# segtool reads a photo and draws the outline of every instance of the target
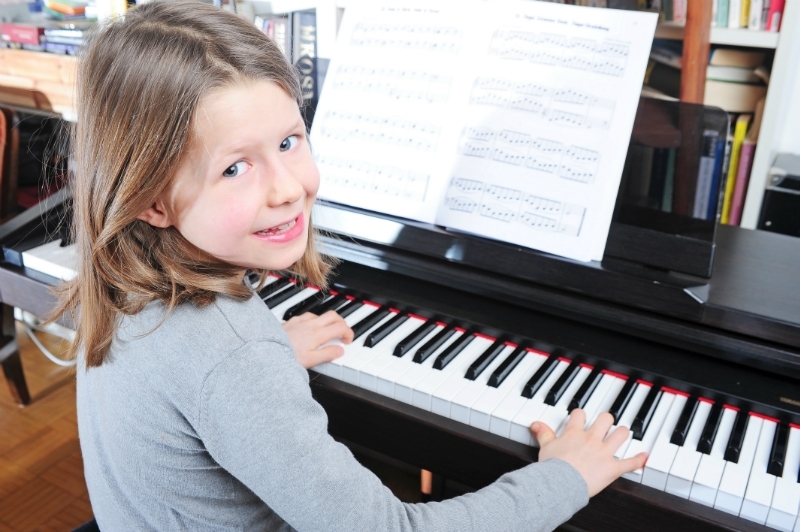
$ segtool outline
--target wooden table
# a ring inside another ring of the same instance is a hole
[[[68,120],[75,120],[75,84],[77,65],[77,57],[24,50],[0,49],[0,102],[17,106],[53,112],[61,114]]]

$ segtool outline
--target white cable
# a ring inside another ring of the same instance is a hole
[[[23,322],[23,328],[33,342],[39,349],[49,360],[58,365],[64,367],[71,367],[76,365],[77,360],[64,360],[57,357],[50,352],[39,340],[35,335],[32,327],[27,322]]]

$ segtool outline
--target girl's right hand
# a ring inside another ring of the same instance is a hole
[[[646,452],[627,459],[617,460],[613,455],[627,438],[629,429],[621,426],[606,438],[607,433],[613,424],[613,417],[607,412],[602,413],[588,429],[584,430],[586,415],[582,409],[575,409],[571,413],[563,434],[558,438],[551,428],[540,422],[534,422],[530,428],[540,445],[539,460],[543,461],[549,458],[558,458],[570,464],[579,472],[586,482],[591,498],[623,474],[644,467],[647,457]]]
[[[338,358],[344,354],[344,348],[339,343],[328,345],[324,344],[334,340],[340,340],[344,345],[353,342],[354,332],[345,322],[343,318],[333,311],[329,311],[319,316],[312,313],[307,313],[294,317],[282,324],[292,344],[296,357],[302,366],[307,369],[312,368],[317,365]]]

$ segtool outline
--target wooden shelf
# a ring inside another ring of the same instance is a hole
[[[743,29],[717,28],[711,27],[710,42],[716,44],[764,48],[768,48],[772,49],[776,48],[778,43],[780,34],[775,32],[758,31]],[[681,40],[684,34],[684,25],[679,23],[669,22],[663,22],[658,24],[655,36],[659,38]]]
[[[0,102],[18,106],[60,113],[67,120],[75,120],[74,102],[75,94],[74,86],[77,63],[76,57],[48,53],[34,52],[23,50],[0,49]]]

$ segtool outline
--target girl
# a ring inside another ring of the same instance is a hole
[[[80,260],[78,278],[63,290],[61,311],[72,310],[77,324],[79,433],[92,505],[101,530],[116,530],[550,530],[567,519],[593,495],[623,473],[643,466],[644,456],[617,462],[612,455],[627,435],[620,429],[603,442],[612,420],[607,414],[584,432],[584,413],[575,411],[562,438],[540,423],[532,428],[541,445],[540,462],[511,473],[478,492],[440,503],[418,505],[402,504],[340,444],[327,435],[325,411],[311,398],[306,368],[342,355],[341,346],[319,347],[338,337],[349,343],[353,333],[335,313],[295,318],[282,327],[243,280],[246,271],[285,270],[321,286],[329,267],[315,250],[310,216],[319,180],[298,106],[301,100],[297,77],[276,46],[250,24],[210,5],[172,0],[145,4],[98,31],[86,48],[79,73],[78,120],[73,134],[75,231]]]

